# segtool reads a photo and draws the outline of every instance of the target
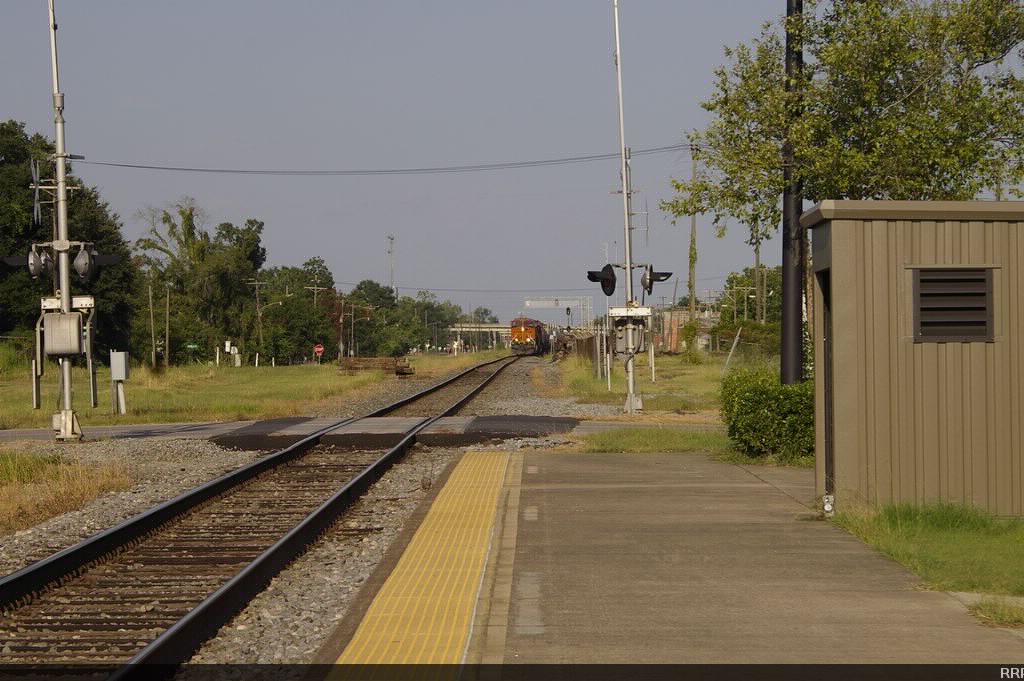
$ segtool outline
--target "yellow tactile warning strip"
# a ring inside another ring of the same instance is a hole
[[[350,642],[337,660],[338,664],[458,664],[463,661],[493,529],[497,504],[509,456],[506,452],[468,452],[454,470],[400,559],[374,599]]]

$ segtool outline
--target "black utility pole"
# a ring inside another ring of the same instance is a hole
[[[802,235],[799,222],[802,205],[802,186],[794,177],[795,163],[793,146],[790,138],[792,122],[799,114],[799,103],[790,99],[787,108],[787,129],[782,151],[784,172],[782,262],[782,294],[781,383],[792,384],[802,381],[803,357],[802,327],[803,285]],[[787,0],[785,59],[786,82],[785,87],[787,94],[799,90],[803,64],[802,37],[793,30],[802,31],[802,24],[803,0]]]

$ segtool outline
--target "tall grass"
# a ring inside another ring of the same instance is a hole
[[[41,456],[19,452],[0,451],[0,534],[7,534],[33,526],[46,519],[81,507],[106,492],[127,488],[131,483],[128,473],[123,467],[114,465],[90,466],[64,461],[58,456]]]
[[[679,414],[717,411],[720,405],[719,397],[724,358],[708,355],[702,364],[689,363],[682,355],[658,355],[655,360],[655,381],[651,380],[650,364],[647,355],[638,355],[635,360],[636,389],[643,396],[646,413]],[[585,403],[620,404],[624,402],[625,394],[624,370],[621,360],[614,363],[610,391],[606,379],[596,377],[589,363],[571,360],[560,364],[564,392]]]
[[[27,376],[29,372],[29,358],[30,350],[23,344],[17,344],[7,341],[2,341],[0,344],[0,377],[4,377],[19,372],[23,372]]]
[[[968,607],[969,611],[982,622],[990,625],[1017,628],[1024,628],[1024,608],[1012,604],[1001,598],[985,598]]]
[[[896,505],[884,507],[876,511],[864,510],[836,514],[835,522],[888,556],[903,564],[922,577],[931,588],[943,590],[977,592],[1022,596],[1024,592],[1024,520],[998,518],[973,508],[954,504],[936,504],[925,506]]]

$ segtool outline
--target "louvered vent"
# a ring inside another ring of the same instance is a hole
[[[951,269],[915,269],[915,341],[954,342],[989,341],[993,339],[992,309],[992,274],[989,268]]]

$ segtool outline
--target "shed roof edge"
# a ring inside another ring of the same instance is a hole
[[[1009,222],[1024,222],[1024,201],[894,201],[872,200],[824,200],[803,213],[800,219],[800,226],[810,228],[827,220],[842,219],[867,220],[975,220]]]

